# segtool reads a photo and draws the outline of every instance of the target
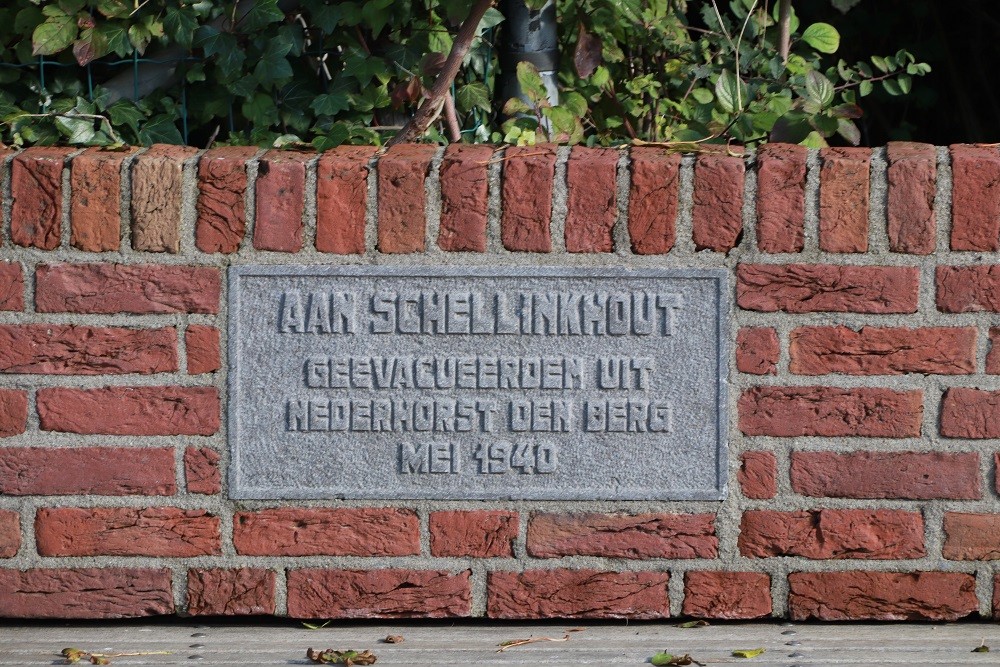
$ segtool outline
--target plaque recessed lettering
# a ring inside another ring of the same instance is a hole
[[[727,326],[730,299],[724,270],[529,269],[394,267],[281,267],[231,267],[229,275],[229,393],[230,495],[235,498],[506,499],[720,499],[725,493]]]

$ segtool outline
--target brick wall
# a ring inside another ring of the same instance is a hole
[[[206,151],[164,146],[121,152],[40,148],[3,154],[3,220],[0,250],[0,617],[88,618],[171,614],[274,614],[305,618],[421,616],[703,618],[936,619],[1000,615],[1000,512],[996,468],[1000,453],[1000,285],[1000,148],[891,144],[886,148],[808,150],[775,144],[747,156],[678,156],[652,150],[403,146],[377,158],[373,148],[342,148],[321,156],[230,147]],[[379,264],[726,267],[735,277],[728,498],[719,502],[229,501],[226,490],[226,266],[233,264]]]

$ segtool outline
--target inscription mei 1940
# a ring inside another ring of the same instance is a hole
[[[725,316],[729,309],[722,271],[535,270],[311,267],[235,267],[230,270],[230,398],[231,495],[238,498],[639,499],[717,499],[724,493]]]

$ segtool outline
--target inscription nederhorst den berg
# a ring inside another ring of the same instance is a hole
[[[724,492],[726,321],[729,305],[723,271],[444,268],[235,267],[230,270],[229,391],[231,467],[230,492],[236,498],[639,499],[718,499]]]

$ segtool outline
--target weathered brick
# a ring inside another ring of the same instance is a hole
[[[815,619],[825,621],[848,620],[931,620],[935,621],[956,620],[974,613],[978,610],[978,602],[975,592],[975,577],[971,574],[939,572],[918,572],[906,573],[863,571],[839,572],[796,572],[789,575],[789,615],[794,620]]]
[[[150,374],[176,371],[178,367],[176,329],[169,327],[154,329],[140,329],[49,324],[23,324],[19,325],[0,325],[0,373],[59,375],[95,375],[131,373]]]
[[[55,147],[32,147],[16,155],[11,164],[11,193],[12,203],[10,223],[11,240],[17,245],[49,250],[59,247],[61,241],[62,217],[62,173],[65,161],[76,149]]]
[[[255,184],[255,207],[253,245],[255,249],[295,253],[303,248],[306,165],[316,154],[281,150],[270,150],[259,159],[258,174]]]
[[[742,264],[737,267],[737,302],[741,309],[768,312],[782,311],[792,313],[823,312],[848,312],[877,314],[894,313],[914,313],[917,309],[919,278],[919,267],[818,265],[802,264],[776,265]]]
[[[467,617],[471,612],[471,595],[470,572],[420,571],[395,569],[353,570],[295,569],[289,571],[287,576],[288,598],[288,616],[295,618],[417,618]]]
[[[567,212],[565,222],[565,244],[568,252],[604,253],[613,251],[612,231],[617,217],[616,175],[619,153],[617,149],[573,147],[567,163]]]
[[[512,251],[549,253],[552,248],[550,224],[551,220],[553,184],[557,149],[549,144],[536,146],[510,147],[505,150],[503,165],[501,219],[501,239],[505,249]]]
[[[131,495],[172,495],[176,494],[174,449],[165,447],[152,448],[82,447],[53,448],[39,447],[0,447],[0,495],[18,496],[27,495],[106,495],[110,496]]]
[[[800,253],[804,246],[805,187],[807,174],[807,149],[803,146],[788,144],[769,144],[762,145],[757,152],[757,244],[760,251],[770,253]]]
[[[726,620],[759,618],[769,616],[773,610],[770,591],[770,575],[764,573],[750,572],[690,571],[685,574],[685,591],[682,612],[685,616]]]
[[[945,512],[943,526],[946,537],[942,551],[944,558],[952,560],[1000,560],[1000,514],[992,514]]]
[[[641,514],[637,515],[584,513],[533,513],[529,522],[527,532],[527,551],[532,557],[545,558],[578,555],[639,559],[656,558],[715,558],[718,553],[718,540],[714,531],[714,514]]]
[[[220,454],[214,450],[209,448],[187,447],[183,456],[187,492],[192,493],[212,495],[221,493],[221,476],[219,468]]]
[[[0,311],[23,311],[25,306],[24,299],[24,280],[21,265],[17,263],[0,262]]]
[[[463,511],[458,510],[432,512],[429,519],[430,549],[432,556],[444,557],[509,558],[514,556],[513,547],[518,535],[519,522],[517,513],[503,510],[481,510]]]
[[[887,174],[888,183],[887,202],[887,227],[890,251],[924,255],[932,253],[936,245],[936,219],[934,209],[936,186],[936,153],[933,145],[907,142],[889,142],[887,148],[888,165]]]
[[[57,264],[38,266],[36,270],[36,311],[41,312],[65,312],[106,314],[199,313],[214,314],[218,312],[221,283],[219,270],[215,268],[186,266],[99,264]]]
[[[19,516],[18,512],[10,510],[0,510],[0,558],[11,558],[17,555],[21,543],[21,533]]]
[[[423,252],[425,248],[426,220],[425,209],[425,181],[429,173],[431,160],[437,150],[435,146],[419,144],[402,144],[394,147],[385,153],[379,160],[377,168],[378,176],[378,251],[384,253],[410,253]]]
[[[747,511],[743,514],[738,542],[740,553],[744,557],[759,558],[794,556],[820,560],[831,559],[900,559],[919,558],[926,555],[924,547],[924,523],[921,513],[891,510],[844,510],[816,509],[786,512],[765,510]]]
[[[921,390],[897,391],[885,388],[858,388],[848,389],[818,386],[804,387],[760,386],[745,391],[739,399],[739,426],[744,435],[788,437],[813,436],[836,437],[876,437],[895,438],[916,437],[920,435],[923,410],[923,395]]]
[[[70,166],[71,196],[70,224],[71,230],[71,245],[81,250],[92,252],[118,251],[121,239],[121,172],[124,161],[132,155],[136,149],[122,150],[108,150],[94,147],[87,150],[73,158]]]
[[[630,151],[630,162],[631,178],[628,211],[628,227],[633,254],[665,254],[671,250],[676,240],[676,221],[678,205],[679,172],[681,159],[680,155],[667,153],[660,149],[632,147]]]
[[[751,499],[771,499],[777,494],[777,464],[775,455],[771,452],[765,451],[749,451],[743,453],[740,458],[741,464],[737,477],[744,496]]]
[[[988,374],[1000,374],[1000,327],[991,327],[989,330],[989,348],[986,359],[985,366],[985,372]]]
[[[983,312],[1000,312],[1000,265],[975,265],[973,266],[937,266],[936,271],[936,298],[938,310],[948,313]]]
[[[245,198],[248,181],[245,163],[256,155],[258,148],[249,146],[228,146],[210,149],[200,159],[198,165],[198,196],[196,204],[196,216],[195,244],[200,251],[208,253],[232,253],[237,251],[244,238],[246,225],[245,212]]]
[[[758,375],[774,375],[778,372],[776,365],[780,356],[780,349],[778,335],[774,328],[766,327],[750,327],[740,329],[737,334],[736,347],[736,360],[737,368],[740,372]]]
[[[115,386],[91,389],[59,388],[44,388],[38,390],[36,399],[42,430],[87,434],[125,435],[213,435],[220,427],[219,391],[214,387],[146,386],[139,387]]]
[[[25,431],[27,420],[27,409],[28,403],[26,391],[0,388],[0,437],[9,437],[21,434]]]
[[[460,251],[485,252],[487,245],[488,191],[488,175],[489,163],[495,150],[492,146],[453,144],[447,147],[440,168],[441,198],[441,215],[438,245],[444,251]]]
[[[197,154],[197,149],[190,147],[156,144],[133,161],[131,180],[132,248],[139,251],[178,253],[180,248],[180,232],[183,191],[183,163]]]
[[[216,327],[201,325],[188,325],[185,334],[185,344],[187,355],[187,366],[188,374],[201,374],[214,372],[220,369],[221,365],[220,350],[220,332]]]
[[[513,619],[548,618],[628,618],[633,620],[666,618],[670,616],[667,589],[670,574],[666,572],[604,572],[595,570],[545,569],[534,569],[521,572],[489,572],[487,582],[487,615],[492,618]]]
[[[271,570],[252,568],[226,569],[216,568],[210,569],[194,568],[188,570],[187,581],[187,613],[194,616],[274,615],[276,608],[275,596],[276,574]]]
[[[310,555],[360,556],[392,556],[415,555],[420,554],[419,519],[413,510],[398,508],[286,508],[238,512],[234,518],[233,541],[237,552],[243,555],[305,556]]]
[[[316,247],[318,251],[339,254],[363,254],[366,248],[365,235],[369,168],[368,164],[377,149],[373,147],[351,146],[340,146],[323,154],[317,165],[317,194]]]
[[[694,170],[694,182],[692,220],[692,233],[696,249],[727,252],[738,244],[743,231],[742,211],[745,166],[742,157],[706,154],[698,156]]]
[[[995,438],[1000,437],[1000,391],[992,391],[961,387],[953,387],[946,390],[942,400],[940,424],[941,435],[945,437],[974,439]]]
[[[219,519],[202,510],[188,510],[166,507],[136,508],[42,508],[36,511],[35,530],[38,553],[43,556],[132,556],[187,557],[221,554],[220,525]]]
[[[822,375],[832,373],[852,375],[893,375],[915,373],[952,375],[974,373],[976,368],[976,347],[977,329],[973,327],[864,327],[857,331],[845,326],[822,326],[818,327],[803,327],[793,330],[790,335],[790,369],[792,373],[807,375]]]
[[[103,568],[55,569],[31,569],[22,571],[14,569],[0,569],[0,617],[42,619],[110,619],[172,614],[174,610],[170,569],[139,569],[108,567]]]
[[[981,485],[979,473],[979,455],[974,453],[912,452],[800,452],[792,452],[790,472],[792,487],[796,493],[814,497],[832,497],[917,500],[938,499],[975,500],[981,498]]]
[[[995,146],[969,145],[958,144],[950,146],[952,166],[952,225],[950,245],[953,250],[968,250],[991,251],[1000,250],[1000,197],[995,190],[1000,180],[1000,150]]]
[[[868,233],[870,148],[826,148],[820,150],[821,172],[819,215],[819,242],[821,250],[829,252],[848,253],[866,252],[868,248]]]

